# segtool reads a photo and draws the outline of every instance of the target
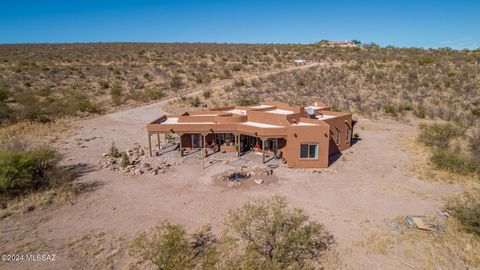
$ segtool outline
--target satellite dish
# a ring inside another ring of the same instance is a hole
[[[315,116],[315,107],[311,106],[307,106],[309,107],[306,107],[306,111],[309,116]]]

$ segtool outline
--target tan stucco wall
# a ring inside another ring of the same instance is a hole
[[[324,168],[328,167],[329,147],[329,126],[293,126],[289,128],[286,150],[287,167],[306,168]],[[318,144],[318,159],[300,159],[300,144],[304,144],[302,143]]]
[[[329,118],[331,119],[322,120],[330,126],[330,150],[329,154],[332,155],[349,148],[351,145],[351,139],[346,137],[348,128],[352,126],[352,114],[344,114],[346,115],[339,116],[335,118]],[[336,134],[340,131],[340,138],[338,146],[335,141],[336,139]]]

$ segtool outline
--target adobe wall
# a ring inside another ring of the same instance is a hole
[[[347,129],[352,126],[352,114],[345,114],[342,116],[340,116],[323,120],[322,121],[330,125],[330,150],[329,155],[335,154],[339,152],[349,148],[351,145],[351,134],[347,141]],[[335,141],[336,137],[337,132],[340,132],[340,138],[338,146]],[[353,130],[350,131],[353,132]]]
[[[329,139],[330,141],[329,128],[327,125],[321,125],[319,126],[291,126],[288,131],[288,135],[286,149],[284,153],[287,160],[288,167],[305,168],[328,168],[329,146]],[[318,159],[300,159],[300,144],[304,143],[318,144]]]

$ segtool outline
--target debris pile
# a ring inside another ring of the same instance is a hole
[[[267,166],[245,166],[245,165],[238,168],[230,169],[224,172],[216,178],[221,181],[227,182],[229,186],[234,187],[239,187],[242,182],[254,176],[258,176],[256,177],[271,175],[273,174],[273,170]],[[259,178],[253,181],[257,184],[261,184],[265,181]]]
[[[99,163],[102,168],[109,169],[124,175],[140,175],[145,173],[149,173],[152,175],[162,174],[167,172],[170,168],[178,162],[177,160],[167,159],[160,159],[156,158],[152,159],[148,159],[146,155],[146,151],[141,146],[137,144],[132,149],[128,149],[122,154],[126,156],[122,156],[120,153],[117,157],[111,156],[111,154],[107,153],[102,154],[102,158],[100,159]]]
[[[388,225],[390,231],[400,233],[406,230],[412,230],[412,229],[428,231],[433,232],[445,232],[446,228],[445,221],[449,216],[448,212],[444,211],[438,211],[436,215],[427,217],[428,216],[406,216],[403,220],[399,219],[395,220],[389,220]]]

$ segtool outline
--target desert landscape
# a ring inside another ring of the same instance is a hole
[[[301,208],[311,221],[322,225],[334,241],[328,242],[326,250],[305,269],[480,269],[479,193],[480,141],[480,51],[470,50],[380,48],[374,45],[346,48],[309,45],[177,44],[106,43],[94,44],[0,45],[0,116],[1,128],[0,179],[6,183],[10,170],[9,158],[16,154],[49,156],[54,164],[47,169],[60,174],[44,175],[49,184],[27,185],[24,191],[1,183],[0,254],[56,254],[55,262],[0,262],[1,269],[161,269],[134,245],[141,233],[151,234],[155,227],[166,223],[178,225],[192,235],[207,224],[217,239],[216,261],[209,265],[194,265],[195,269],[231,269],[235,259],[245,258],[227,253],[228,242],[222,238],[234,209],[241,209],[249,201],[258,206],[272,198],[281,198],[292,208]],[[208,155],[204,169],[200,153],[193,151],[182,157],[175,148],[177,138],[162,137],[160,145],[154,144],[154,150],[162,154],[149,157],[146,124],[164,114],[175,114],[219,106],[255,104],[264,101],[279,101],[306,106],[312,100],[321,100],[336,110],[352,111],[356,120],[354,143],[325,169],[291,169],[275,158],[261,165],[261,157],[254,152],[240,157],[227,153]],[[241,169],[256,173],[238,185],[221,179],[224,172]],[[408,226],[409,217],[424,217],[433,227],[428,229]],[[308,60],[303,66],[293,63],[299,57]],[[245,265],[237,264],[238,269],[262,269]],[[120,153],[126,153],[128,163],[124,167]],[[270,269],[284,268],[274,264]],[[304,269],[297,265],[288,269]]]

